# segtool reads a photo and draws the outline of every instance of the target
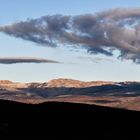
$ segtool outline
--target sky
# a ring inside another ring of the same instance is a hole
[[[17,59],[25,58],[32,59],[30,58],[42,59],[46,59],[59,62],[57,63],[24,63],[0,64],[0,79],[6,79],[14,81],[23,82],[44,82],[48,81],[52,79],[61,78],[67,78],[76,79],[84,81],[94,81],[98,80],[107,81],[140,81],[140,76],[138,76],[140,71],[140,64],[133,63],[130,59],[122,60],[117,58],[117,54],[120,52],[115,51],[114,55],[112,56],[101,54],[88,53],[86,49],[84,48],[75,47],[75,44],[67,47],[61,43],[56,47],[50,47],[46,45],[37,44],[29,40],[24,39],[16,37],[0,32],[0,58],[13,57]],[[53,15],[60,14],[70,16],[82,15],[87,14],[93,14],[111,9],[118,8],[140,8],[140,0],[104,0],[87,0],[89,1],[81,0],[23,0],[11,0],[13,1],[5,0],[0,0],[0,27],[14,24],[22,21],[26,21],[30,19],[36,19],[48,15]]]

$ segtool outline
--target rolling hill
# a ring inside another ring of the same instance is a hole
[[[119,82],[96,81],[86,82],[76,80],[68,79],[55,79],[48,82],[42,83],[22,83],[14,82],[6,80],[1,80],[0,83],[0,99],[13,101],[32,104],[36,104],[46,102],[63,102],[76,103],[80,103],[96,105],[106,106],[110,107],[127,109],[140,111],[140,83],[138,82],[133,81]]]

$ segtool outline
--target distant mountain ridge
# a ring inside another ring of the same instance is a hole
[[[22,86],[26,87],[24,86],[29,87],[43,87],[41,88],[45,87],[43,88],[48,87],[74,87],[79,88],[84,87],[82,88],[87,87],[97,86],[108,85],[127,84],[136,83],[140,83],[140,82],[132,81],[119,82],[105,81],[94,81],[86,82],[78,80],[69,79],[65,79],[59,78],[61,79],[54,79],[47,82],[42,83],[36,82],[31,83],[27,83],[13,82],[9,80],[0,80],[0,86],[7,86],[7,87],[11,85],[21,85],[22,88]]]
[[[73,87],[77,88],[97,86],[106,85],[110,84],[111,85],[115,83],[116,82],[102,81],[96,81],[86,82],[77,80],[69,79],[64,79],[60,78],[62,79],[54,79],[47,82],[41,83],[36,82],[32,83],[26,83],[14,82],[7,80],[0,80],[0,87],[12,87],[19,88],[17,87],[22,88],[23,86],[23,88],[27,87],[25,88],[47,88],[47,87],[51,88],[56,87],[54,88],[65,87]]]
[[[85,82],[77,80],[69,79],[55,79],[48,82],[48,87],[77,87],[75,88],[82,87],[87,87],[96,86],[103,85],[112,84],[115,82],[109,82],[101,81],[97,81]]]
[[[0,84],[12,84],[13,82],[9,80],[0,80]]]
[[[20,102],[35,104],[44,102],[48,101],[67,102],[79,103],[92,104],[107,106],[119,108],[122,108],[134,110],[140,110],[140,82],[132,81],[119,82],[105,81],[96,81],[86,82],[77,80],[69,79],[65,79],[59,78],[61,79],[55,79],[51,80],[48,82],[40,83],[36,82],[28,83],[13,82],[8,80],[0,80],[0,99],[17,101]]]

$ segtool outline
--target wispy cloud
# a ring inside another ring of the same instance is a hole
[[[46,59],[38,58],[24,57],[0,57],[0,64],[9,64],[24,63],[60,63],[57,61]]]
[[[94,57],[86,56],[80,56],[77,58],[83,61],[88,61],[94,63],[100,63],[105,62],[109,62],[113,63],[114,61],[110,58]]]
[[[114,50],[119,50],[120,53],[118,57],[122,59],[129,59],[137,63],[140,63],[140,8],[134,9],[121,9],[117,8],[119,9],[114,9],[93,14],[82,15],[76,16],[66,16],[60,15],[46,16],[36,19],[29,19],[29,20],[1,27],[0,26],[0,31],[13,36],[27,40],[31,41],[38,44],[55,47],[59,44],[67,45],[71,45],[79,47],[85,47],[89,53],[102,54],[109,56],[112,56]]]

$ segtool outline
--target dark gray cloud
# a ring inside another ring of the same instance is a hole
[[[108,56],[112,56],[114,50],[118,50],[120,53],[118,57],[122,59],[130,59],[137,63],[140,63],[140,8],[135,9],[114,9],[93,14],[89,14],[76,16],[66,16],[60,15],[46,16],[36,19],[28,19],[27,21],[21,22],[6,26],[0,27],[0,31],[5,33],[9,35],[24,39],[24,40],[28,40],[41,45],[55,47],[60,46],[58,45],[62,44],[66,46],[72,45],[70,46],[82,47],[86,48],[89,53],[99,54],[103,54]]]
[[[24,57],[26,58],[22,57],[0,57],[0,64],[9,64],[24,63],[60,63],[57,61],[47,59],[35,58],[26,57],[28,58]]]

